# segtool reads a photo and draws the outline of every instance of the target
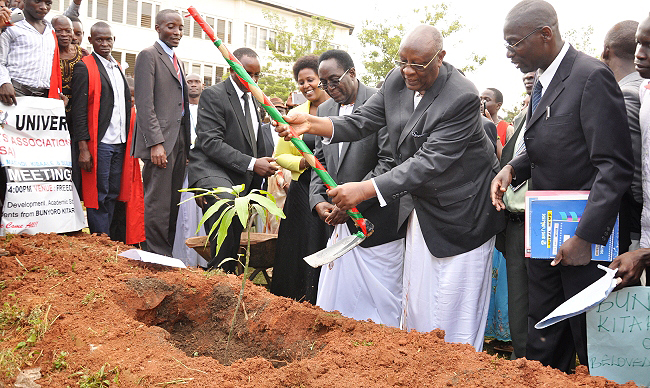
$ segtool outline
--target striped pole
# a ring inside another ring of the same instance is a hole
[[[194,7],[190,6],[187,11],[201,27],[221,53],[230,66],[235,72],[241,82],[244,86],[256,99],[275,121],[285,124],[288,124],[269,99],[252,79],[237,58],[233,56],[220,39],[216,37],[212,27],[208,25],[202,17]],[[290,128],[291,137],[291,141],[308,163],[316,172],[322,180],[328,189],[338,186],[323,166],[307,146],[304,141],[297,136],[292,128]],[[371,232],[367,229],[366,220],[355,207],[347,211],[347,213],[355,223],[360,230],[357,234],[361,237],[367,237]]]

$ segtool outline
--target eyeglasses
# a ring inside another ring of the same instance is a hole
[[[332,89],[338,87],[341,81],[349,71],[349,70],[353,68],[349,68],[336,80],[330,81],[328,82],[327,80],[319,82],[318,87],[323,90]]]
[[[398,60],[394,61],[395,65],[403,69],[408,66],[409,66],[416,71],[421,72],[425,70],[438,55],[442,49],[441,47],[434,55],[431,59],[426,65],[411,63],[406,62]]]
[[[508,51],[515,52],[516,50],[516,46],[533,34],[545,27],[541,26],[543,27],[539,27],[532,31],[514,44],[510,44],[506,42],[505,41],[505,46]]]

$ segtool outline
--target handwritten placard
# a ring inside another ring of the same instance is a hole
[[[621,384],[631,380],[640,386],[650,386],[650,287],[628,287],[612,293],[602,302],[587,313],[587,329],[589,370],[591,375],[602,376]]]

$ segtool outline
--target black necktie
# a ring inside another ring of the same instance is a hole
[[[252,145],[253,152],[256,154],[257,147],[256,144],[256,138],[253,126],[249,102],[248,93],[244,93],[242,97],[244,101],[244,111],[246,122],[250,136]],[[255,156],[257,155],[252,155]]]
[[[543,88],[541,83],[539,80],[535,83],[531,99],[532,109],[531,113],[534,113],[536,108],[538,105],[541,99],[542,95],[542,90]]]

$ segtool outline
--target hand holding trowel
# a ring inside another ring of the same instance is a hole
[[[232,55],[220,39],[216,38],[214,31],[203,19],[194,7],[189,7],[188,12],[202,28],[222,54],[224,58],[235,72],[243,85],[258,101],[269,114],[273,120],[283,124],[287,124],[275,107],[246,71],[237,58]],[[358,245],[373,233],[374,227],[369,221],[362,217],[361,213],[356,208],[352,208],[346,212],[355,223],[358,229],[357,233],[349,236],[322,250],[303,259],[312,267],[318,267],[333,261]],[[317,173],[328,189],[336,187],[336,183],[302,140],[292,130],[291,141],[308,163]]]

